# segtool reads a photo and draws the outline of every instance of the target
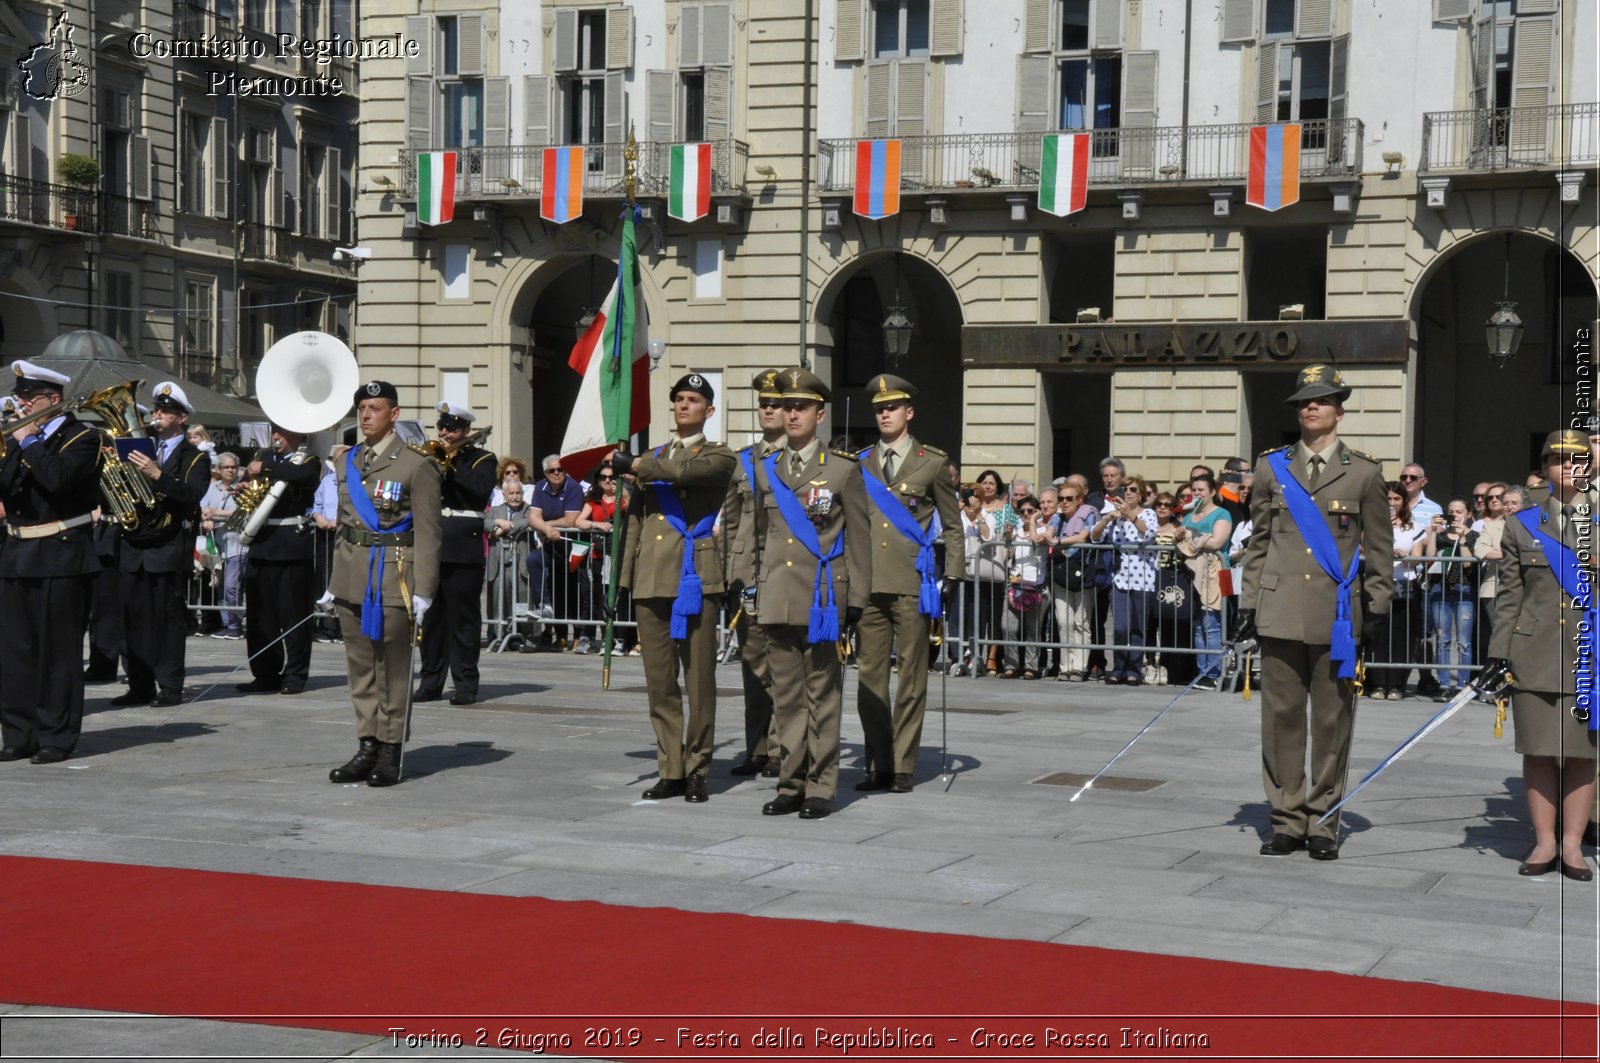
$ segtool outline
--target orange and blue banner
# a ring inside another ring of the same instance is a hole
[[[1271,125],[1251,127],[1246,203],[1264,210],[1275,211],[1298,202],[1300,195],[1300,157],[1301,125],[1297,123],[1280,123]]]
[[[897,139],[859,140],[856,147],[856,169],[853,208],[855,214],[875,220],[891,216],[899,212],[900,206],[901,142]]]
[[[583,210],[583,189],[585,170],[584,148],[580,146],[547,147],[543,150],[540,208],[540,218],[559,224],[563,224],[581,215]]]

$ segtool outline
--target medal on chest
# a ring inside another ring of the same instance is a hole
[[[826,519],[832,509],[834,492],[830,489],[812,486],[807,491],[804,497],[806,513],[813,523],[820,526]]]
[[[376,507],[380,512],[393,513],[399,511],[403,490],[403,482],[379,479],[372,489],[372,495]]]

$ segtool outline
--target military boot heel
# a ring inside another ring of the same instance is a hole
[[[396,785],[401,779],[400,757],[402,747],[400,743],[379,743],[376,761],[367,780],[369,787],[384,787]]]
[[[360,739],[358,751],[347,763],[328,772],[330,781],[339,784],[363,781],[370,776],[378,759],[380,743],[373,737],[365,737]]]

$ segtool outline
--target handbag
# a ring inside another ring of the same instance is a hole
[[[1154,596],[1155,609],[1161,619],[1182,622],[1192,619],[1195,595],[1192,575],[1186,565],[1180,565],[1173,568],[1158,568],[1156,574],[1156,585]]]

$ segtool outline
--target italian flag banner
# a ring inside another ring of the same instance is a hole
[[[1043,137],[1040,177],[1039,210],[1058,216],[1065,216],[1084,209],[1086,203],[1089,163],[1090,135],[1086,133],[1048,134]]]
[[[457,153],[453,151],[421,152],[417,157],[418,198],[417,213],[419,224],[438,225],[453,221],[455,201],[455,186],[457,167]]]
[[[710,201],[711,147],[709,143],[673,145],[670,152],[670,171],[668,213],[670,218],[690,222],[705,216],[709,211]]]
[[[592,469],[607,452],[644,428],[650,420],[647,345],[648,321],[643,302],[634,223],[634,206],[625,210],[618,275],[597,316],[570,353],[569,366],[583,377],[560,451],[560,464],[572,475],[583,475]]]

